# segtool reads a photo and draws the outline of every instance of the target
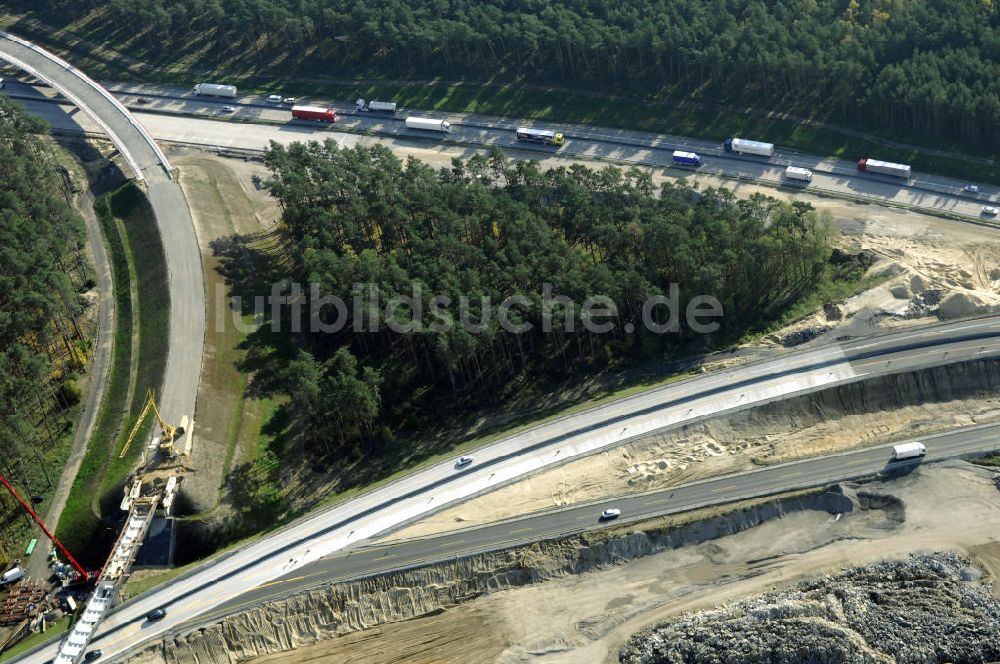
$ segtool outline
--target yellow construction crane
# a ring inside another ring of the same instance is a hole
[[[161,429],[160,449],[169,454],[173,452],[173,442],[176,432],[176,427],[168,424],[163,420],[159,412],[156,404],[154,391],[150,388],[147,393],[146,401],[140,414],[120,454],[119,458],[124,458],[150,409],[152,410]]]

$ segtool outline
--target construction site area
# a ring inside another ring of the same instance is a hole
[[[0,584],[10,589],[0,609],[0,653],[33,632],[44,635],[51,626],[66,627],[60,623],[76,618],[71,630],[63,641],[57,661],[61,664],[71,664],[82,660],[97,627],[108,611],[121,600],[121,590],[133,569],[166,568],[173,564],[175,537],[173,510],[179,487],[186,471],[185,461],[191,454],[193,437],[189,418],[184,417],[179,425],[167,424],[161,417],[153,390],[149,390],[141,413],[134,424],[119,457],[124,458],[133,443],[145,444],[140,465],[125,484],[117,527],[118,536],[104,565],[99,569],[85,569],[3,475],[0,482],[36,523],[46,539],[32,538],[24,555],[31,556],[46,550],[45,571],[39,575],[39,564],[30,565],[18,559],[3,573]],[[146,445],[140,433],[151,416],[157,426]]]

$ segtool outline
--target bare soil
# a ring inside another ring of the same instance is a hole
[[[385,625],[297,649],[291,653],[277,653],[252,660],[259,664],[319,664],[332,662],[358,664],[490,664],[495,661],[495,656],[510,644],[503,626],[497,624],[492,613],[470,605],[463,608],[461,620],[457,621],[452,611],[443,611],[431,616],[409,621]]]
[[[194,512],[216,509],[220,500],[220,490],[232,465],[256,453],[261,417],[259,403],[243,397],[248,378],[236,368],[242,352],[238,347],[244,336],[235,326],[227,304],[225,280],[217,269],[219,264],[211,246],[214,241],[237,234],[254,233],[272,227],[279,215],[275,201],[252,183],[252,175],[266,176],[266,169],[258,162],[218,158],[195,151],[175,150],[170,159],[180,170],[180,182],[190,206],[203,258],[208,312],[203,373],[197,400],[196,440],[188,465],[193,472],[186,477],[182,493]]]

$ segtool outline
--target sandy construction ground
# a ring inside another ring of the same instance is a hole
[[[237,368],[236,363],[242,354],[238,347],[244,336],[233,325],[225,297],[225,280],[218,270],[219,262],[211,246],[214,242],[233,235],[255,233],[272,227],[280,215],[276,201],[252,183],[252,175],[266,173],[261,164],[235,159],[221,159],[192,150],[175,150],[171,158],[180,173],[180,183],[190,206],[202,255],[206,285],[207,325],[202,376],[197,400],[195,442],[188,465],[191,471],[184,480],[183,492],[194,511],[211,510],[217,506],[226,475],[232,466],[256,451],[260,425],[259,402],[242,398],[247,378]]]
[[[554,507],[561,507],[600,498],[646,492],[733,472],[856,448],[893,440],[980,423],[1000,421],[1000,398],[983,398],[928,403],[872,413],[819,417],[805,423],[793,414],[784,418],[737,416],[735,426],[725,419],[650,437],[574,461],[436,513],[383,538],[387,541],[417,537],[489,522]]]
[[[903,506],[865,510],[837,518],[820,512],[793,514],[738,534],[644,558],[616,567],[486,596],[436,615],[374,629],[253,661],[272,664],[315,663],[435,662],[443,664],[475,662],[567,664],[615,662],[619,646],[631,635],[648,624],[682,612],[708,608],[742,596],[776,588],[847,567],[918,552],[954,550],[971,555],[980,567],[995,579],[1000,572],[1000,493],[991,479],[991,471],[957,461],[926,466],[903,478],[864,486],[867,491],[899,498]]]

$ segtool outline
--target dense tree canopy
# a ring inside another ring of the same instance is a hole
[[[1000,145],[1000,13],[996,0],[696,0],[596,2],[592,0],[168,0],[122,0],[79,2],[50,0],[29,4],[60,18],[104,5],[103,25],[89,28],[116,43],[120,50],[157,56],[182,51],[196,57],[188,62],[264,65],[277,62],[282,75],[321,73],[328,76],[378,75],[391,77],[513,79],[631,92],[710,100],[741,108],[750,105],[883,127]]]
[[[299,315],[303,351],[284,372],[281,382],[292,397],[304,429],[323,441],[380,440],[411,410],[440,412],[465,398],[491,400],[518,378],[536,379],[599,369],[609,364],[733,339],[779,315],[788,304],[817,286],[830,256],[830,225],[805,203],[785,204],[759,194],[738,202],[728,190],[695,191],[668,183],[658,192],[649,173],[608,168],[598,171],[577,165],[542,172],[534,161],[508,162],[500,152],[454,161],[451,169],[436,170],[417,160],[400,161],[383,145],[342,149],[330,141],[286,148],[273,143],[265,158],[275,177],[268,185],[283,207],[284,249],[275,263],[279,277],[315,285],[318,294],[338,296],[347,305],[310,308]],[[685,319],[685,307],[698,295],[712,296],[722,304],[721,328],[705,335]],[[391,327],[385,309],[395,296],[410,296],[414,302],[396,310],[399,325],[422,321],[422,327]],[[523,297],[506,321],[496,314],[498,305],[513,296]],[[677,302],[643,310],[655,295],[669,301],[673,292]],[[308,318],[317,313],[329,329],[309,328]],[[292,308],[286,306],[282,322],[291,331]],[[587,299],[603,295],[603,307],[588,307]],[[515,334],[509,325],[530,324],[532,329]],[[567,311],[573,315],[573,329],[565,323]],[[381,312],[377,331],[370,321]],[[378,304],[369,296],[378,288]]]
[[[51,443],[56,421],[48,417],[81,397],[73,382],[64,382],[68,373],[82,368],[85,358],[76,317],[80,310],[74,280],[81,280],[84,271],[79,261],[84,229],[80,217],[67,203],[64,183],[47,147],[35,133],[41,126],[0,96],[0,456],[4,461],[0,469],[10,474],[9,464],[22,456],[33,463],[39,450]]]

